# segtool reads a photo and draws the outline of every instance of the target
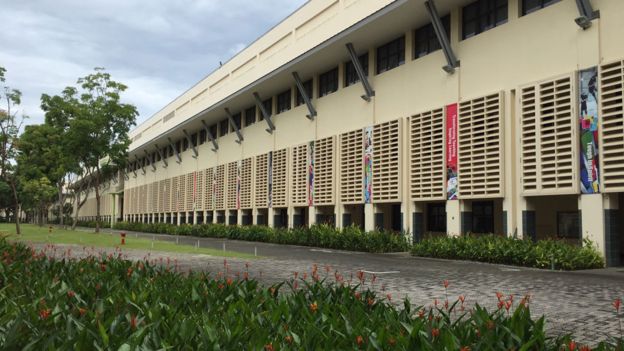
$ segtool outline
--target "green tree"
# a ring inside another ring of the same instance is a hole
[[[127,150],[130,143],[128,132],[135,123],[138,113],[136,107],[121,101],[121,94],[128,88],[123,84],[112,80],[110,74],[105,72],[103,68],[96,68],[94,73],[78,80],[80,88],[73,96],[80,96],[74,101],[75,106],[74,114],[68,119],[67,144],[72,153],[80,162],[80,166],[90,172],[96,197],[96,232],[99,232],[99,223],[101,219],[100,210],[101,198],[100,187],[107,174],[114,168],[124,169],[127,158]]]
[[[2,83],[2,90],[0,93],[0,181],[8,185],[11,190],[13,203],[11,209],[5,207],[5,211],[12,210],[15,221],[16,229],[16,234],[21,234],[20,227],[20,223],[21,205],[19,200],[18,189],[19,186],[16,171],[15,159],[17,151],[18,135],[25,118],[23,115],[19,115],[17,109],[21,102],[21,91],[11,88],[5,84],[5,75],[6,69],[0,66],[0,83]]]

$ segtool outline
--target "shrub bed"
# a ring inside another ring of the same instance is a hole
[[[383,252],[401,252],[409,250],[409,245],[405,235],[381,231],[365,232],[358,227],[352,226],[339,230],[327,225],[315,225],[310,228],[276,229],[265,226],[229,226],[217,224],[191,225],[185,224],[178,226],[170,224],[157,223],[153,224],[119,222],[115,224],[115,229],[142,232],[189,236],[224,238],[236,240],[254,241],[320,247],[345,250],[382,253]]]
[[[540,268],[552,268],[560,270],[575,270],[601,268],[605,265],[604,260],[600,254],[589,241],[585,241],[582,247],[555,240],[541,240],[536,242],[492,235],[478,236],[466,235],[455,237],[443,237],[427,238],[412,246],[411,253],[415,256],[468,260]]]
[[[350,349],[437,350],[571,350],[577,347],[568,335],[549,338],[545,332],[545,318],[531,318],[528,298],[518,302],[499,296],[499,309],[491,312],[477,305],[473,308],[465,307],[463,297],[454,303],[428,308],[413,308],[406,299],[399,309],[390,302],[391,296],[380,297],[363,286],[369,279],[360,271],[356,285],[344,280],[339,273],[314,268],[309,277],[298,276],[283,283],[265,287],[249,277],[249,271],[232,272],[224,260],[224,270],[214,275],[196,272],[178,273],[176,266],[127,261],[112,257],[88,257],[81,260],[49,258],[22,245],[0,240],[2,288],[0,292],[0,344],[5,349],[104,349],[123,350],[146,349],[279,350],[346,350]],[[609,350],[614,348],[603,342],[597,350]],[[242,273],[241,279],[233,278]]]

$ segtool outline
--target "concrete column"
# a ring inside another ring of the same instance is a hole
[[[446,206],[447,232],[449,236],[457,236],[461,235],[461,209],[459,200],[446,200]]]
[[[177,220],[176,225],[180,226],[179,225],[181,224],[181,220],[182,216],[180,212],[177,212]]]
[[[290,205],[287,209],[287,227],[289,228],[293,228],[294,226],[295,208],[291,206]]]
[[[336,228],[341,229],[344,227],[343,219],[343,215],[345,212],[344,206],[341,204],[336,204],[334,207],[335,222]]]
[[[258,209],[254,207],[253,209],[252,207],[252,224],[254,225],[258,225],[258,218],[257,218],[259,213]]]
[[[240,209],[238,209],[237,212],[237,224],[238,226],[242,226],[244,224],[242,223],[243,211]]]
[[[364,228],[366,232],[372,231],[375,230],[375,206],[372,204],[365,204],[364,207]]]
[[[401,204],[402,229],[404,233],[409,234],[412,232],[411,229],[411,220],[410,216],[412,207],[410,202],[408,201],[403,201]]]
[[[274,216],[275,212],[273,208],[268,208],[267,213],[267,223],[268,227],[272,228],[276,227],[274,225]]]
[[[413,204],[413,211],[410,216],[411,226],[411,234],[413,242],[418,242],[424,238],[425,230],[425,221],[424,214],[425,204],[417,202]]]
[[[212,222],[210,223],[215,224],[217,223],[217,217],[216,212],[215,210],[209,212],[212,212]]]
[[[306,209],[308,213],[308,227],[311,227],[316,224],[316,216],[317,214],[316,209],[314,206],[310,206]]]
[[[597,249],[603,255],[608,266],[618,265],[620,260],[620,234],[616,224],[618,220],[616,211],[618,208],[618,201],[617,194],[585,194],[579,196],[579,209],[581,213],[581,228],[582,238],[591,240]]]

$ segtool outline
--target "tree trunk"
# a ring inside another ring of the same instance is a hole
[[[13,193],[14,202],[15,208],[15,217],[16,233],[17,235],[21,235],[20,221],[21,208],[21,204],[19,202],[16,186],[15,181],[11,179],[10,183]]]
[[[95,179],[96,183],[95,184],[96,206],[96,224],[95,233],[99,233],[100,231],[100,191],[99,187],[100,183],[100,171],[98,166],[97,171],[95,175]]]

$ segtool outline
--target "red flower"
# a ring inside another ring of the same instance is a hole
[[[356,338],[356,343],[359,347],[360,346],[364,343],[364,340],[362,336],[358,335]]]
[[[505,308],[508,312],[509,311],[512,305],[512,302],[511,301],[507,301],[506,303],[505,301]]]
[[[267,351],[274,351],[274,349],[272,345],[272,343],[268,343],[270,344],[266,344],[264,347],[264,350]]]
[[[465,296],[461,295],[460,295],[458,299],[459,299],[459,301],[463,304],[465,300]]]
[[[132,275],[133,271],[133,270],[130,266],[127,271],[127,276],[130,277]]]
[[[418,313],[418,317],[422,319],[423,317],[424,319],[425,313],[424,309],[421,309]]]
[[[621,304],[621,300],[619,297],[614,300],[613,305],[616,311],[616,313],[619,313],[619,311]]]
[[[354,295],[357,300],[360,300],[361,298],[361,294],[359,292],[355,292],[355,293]]]
[[[75,292],[71,290],[70,289],[67,293],[67,295],[69,298],[73,298],[75,296]]]
[[[314,313],[318,310],[318,306],[316,302],[310,304],[310,309],[312,313]]]
[[[388,300],[389,301],[393,300],[392,299],[392,298],[391,294],[387,294],[386,297]]]
[[[362,271],[358,271],[357,273],[357,277],[360,281],[361,282],[363,283],[365,279],[365,273]]]
[[[230,278],[227,278],[226,282],[228,286],[231,286],[233,282],[234,281]]]
[[[106,270],[106,266],[105,264],[101,264],[101,265],[100,267],[102,272],[105,272]]]
[[[43,309],[39,311],[39,316],[42,320],[46,320],[50,315],[51,314],[51,310],[49,309]]]
[[[79,312],[80,316],[84,316],[86,314],[87,310],[84,308],[79,308]]]
[[[444,280],[443,283],[445,289],[447,289],[449,285],[449,281],[448,280]]]
[[[137,320],[135,315],[131,315],[130,324],[131,329],[134,330],[136,329],[137,324]]]
[[[570,341],[568,345],[570,351],[572,351],[576,350],[576,343],[574,341]]]
[[[591,351],[591,348],[589,346],[585,345],[581,347],[580,347],[579,351]]]
[[[371,306],[374,304],[374,299],[373,299],[369,297],[367,300],[368,305]]]
[[[435,338],[439,336],[440,334],[440,330],[437,328],[433,328],[431,331],[432,338]]]
[[[461,348],[460,351],[471,351],[470,347],[466,346],[465,346]]]
[[[497,299],[500,301],[501,301],[504,295],[500,292],[496,292]]]

